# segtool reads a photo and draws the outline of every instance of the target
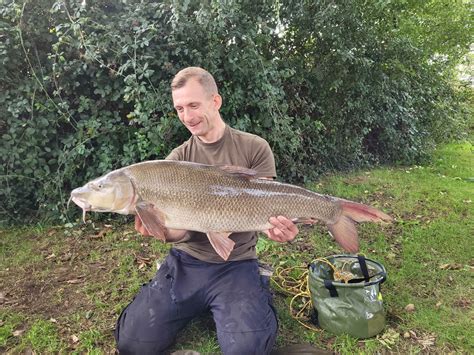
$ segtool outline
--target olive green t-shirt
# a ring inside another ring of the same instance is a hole
[[[188,161],[212,165],[233,165],[252,169],[257,172],[257,177],[265,177],[272,178],[276,177],[274,157],[269,144],[261,137],[226,126],[223,138],[213,143],[204,143],[198,137],[194,136],[180,146],[174,149],[166,159],[171,160]],[[223,259],[215,252],[208,239],[206,234],[198,232],[190,231],[178,242],[174,243],[174,247],[184,251],[194,257],[207,262],[221,263]],[[241,233],[233,233],[229,237],[235,242],[235,246],[229,257],[229,261],[256,259],[256,250],[257,234],[253,232],[243,232]]]

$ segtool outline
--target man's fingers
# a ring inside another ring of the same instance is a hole
[[[271,238],[278,241],[289,241],[293,240],[299,231],[298,227],[290,220],[288,218],[281,216],[276,217],[270,217],[269,222],[275,227],[272,229],[272,233],[275,238]]]

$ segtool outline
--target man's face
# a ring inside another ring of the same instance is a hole
[[[204,137],[215,128],[216,124],[220,118],[219,113],[219,109],[221,105],[221,99],[219,95],[206,92],[202,85],[196,79],[192,78],[182,87],[172,91],[173,104],[181,121],[193,135]]]

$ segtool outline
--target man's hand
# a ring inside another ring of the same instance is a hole
[[[171,242],[175,242],[181,240],[185,235],[187,231],[186,230],[172,229],[168,229],[166,235],[165,234],[166,241]],[[145,236],[152,236],[145,227],[142,223],[141,219],[136,215],[135,218],[135,229],[141,234]]]
[[[298,227],[290,220],[288,218],[281,216],[276,217],[270,217],[269,222],[275,227],[265,231],[265,232],[269,238],[273,240],[281,243],[291,241],[295,238],[299,231]]]

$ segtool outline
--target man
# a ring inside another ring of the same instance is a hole
[[[268,279],[260,277],[255,247],[257,240],[256,232],[234,233],[229,237],[236,243],[227,262],[223,262],[213,249],[205,234],[191,231],[179,230],[169,230],[165,239],[175,244],[153,279],[141,289],[139,293],[120,315],[115,334],[119,353],[151,354],[162,353],[174,342],[177,334],[191,319],[208,310],[212,312],[216,325],[219,344],[224,354],[266,354],[270,352],[275,341],[277,330],[277,322],[268,286]],[[167,159],[191,161],[199,163],[218,165],[222,164],[240,166],[256,170],[258,178],[272,178],[276,176],[274,158],[268,143],[260,137],[233,129],[225,124],[219,112],[222,102],[213,77],[202,68],[191,67],[181,70],[171,83],[173,104],[181,121],[192,134],[189,140],[171,152]],[[275,227],[265,232],[270,239],[280,242],[292,241],[298,232],[296,225],[284,216],[274,216],[269,221]],[[137,217],[134,224],[138,231],[145,235],[150,235]]]

